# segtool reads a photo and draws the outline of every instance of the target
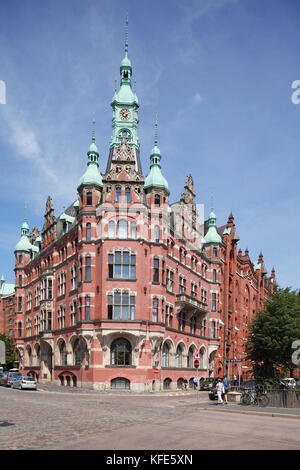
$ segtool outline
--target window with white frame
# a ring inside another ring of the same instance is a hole
[[[121,291],[116,291],[112,294],[108,294],[108,319],[113,320],[134,320],[135,314],[135,295],[133,295],[127,291],[119,292]]]
[[[158,298],[153,298],[152,307],[152,321],[154,322],[158,322]]]
[[[111,279],[135,279],[136,271],[136,255],[132,254],[128,251],[120,251],[118,250],[108,256],[108,277]]]
[[[167,289],[169,292],[173,292],[174,273],[169,269],[167,269]]]
[[[58,318],[57,316],[58,324],[58,329],[61,329],[65,327],[65,306],[61,305],[58,309]]]

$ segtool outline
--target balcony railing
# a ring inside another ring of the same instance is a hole
[[[181,309],[190,310],[197,310],[201,313],[207,313],[208,309],[207,304],[198,300],[194,297],[190,296],[185,293],[181,293],[176,295],[176,298],[175,305],[181,308]]]

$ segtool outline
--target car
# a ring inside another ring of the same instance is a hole
[[[214,387],[216,383],[216,379],[214,378],[206,378],[208,379],[204,379],[201,383],[200,381],[200,389],[201,391],[210,390]]]
[[[14,380],[21,375],[19,372],[8,372],[7,377],[7,381],[6,386],[11,387]]]
[[[289,388],[295,388],[296,386],[296,380],[293,378],[285,378],[281,380],[282,384],[285,385]]]
[[[35,378],[26,376],[19,376],[15,378],[12,384],[12,388],[15,388],[20,390],[24,389],[28,389],[37,390],[37,381]]]
[[[0,386],[3,385],[1,386],[6,386],[7,382],[7,374],[4,372],[0,372]]]

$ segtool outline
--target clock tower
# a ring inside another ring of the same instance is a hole
[[[138,110],[139,106],[138,99],[135,92],[132,89],[132,68],[130,59],[128,57],[128,18],[126,22],[125,55],[120,66],[120,89],[115,91],[111,105],[113,110],[112,125],[112,135],[110,143],[110,149],[106,172],[110,171],[116,148],[125,140],[127,144],[131,147],[135,158],[135,168],[137,172],[142,173],[140,161],[140,146],[137,132],[138,122]]]

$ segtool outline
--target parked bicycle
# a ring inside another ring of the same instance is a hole
[[[256,386],[255,389],[248,389],[244,390],[242,395],[241,398],[241,404],[245,405],[249,405],[251,404],[256,406],[265,407],[267,406],[269,402],[269,398],[264,387]]]

